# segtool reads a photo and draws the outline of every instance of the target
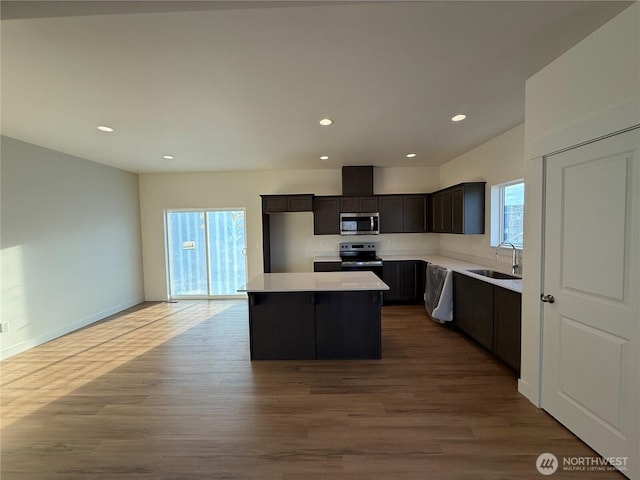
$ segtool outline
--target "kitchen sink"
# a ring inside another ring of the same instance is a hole
[[[473,273],[483,276],[495,279],[506,280],[521,280],[521,277],[519,277],[512,275],[492,270],[484,269],[471,269],[466,271]]]

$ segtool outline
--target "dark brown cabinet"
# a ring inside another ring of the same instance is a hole
[[[452,213],[451,218],[451,232],[457,234],[462,234],[465,232],[464,223],[465,217],[464,212],[465,198],[464,187],[456,187],[451,190],[451,204],[450,208]],[[481,228],[484,233],[484,214],[481,212],[479,220],[482,224]],[[478,228],[470,226],[467,230],[471,233],[472,232],[478,230]],[[472,208],[468,207],[467,218],[470,218]],[[484,200],[482,203],[482,211],[484,211]],[[484,187],[482,190],[482,195],[484,195]]]
[[[429,194],[393,194],[391,195],[367,196],[316,196],[313,200],[314,224],[314,234],[318,235],[333,234],[339,234],[339,218],[341,212],[350,213],[380,213],[380,233],[423,233],[429,231]]]
[[[454,273],[454,307],[453,323],[455,327],[463,331],[491,351],[502,360],[513,368],[519,371],[520,365],[521,337],[521,294],[459,273]]]
[[[340,292],[270,292],[249,294],[249,317],[250,351],[252,360],[323,359],[355,359],[360,358],[377,359],[381,358],[381,293],[376,291],[342,291]]]
[[[343,195],[373,195],[373,186],[374,166],[342,166],[342,191]]]
[[[375,213],[379,211],[378,196],[340,196],[340,212],[353,213]]]
[[[322,196],[314,198],[313,203],[314,225],[314,235],[322,235],[339,234],[340,232],[339,220],[340,208],[340,196]]]
[[[428,231],[428,195],[424,194],[419,194],[417,195],[405,195],[403,199],[404,213],[403,233],[423,233]]]
[[[390,288],[388,291],[384,291],[383,295],[385,301],[395,301],[401,299],[401,262],[383,262],[383,280]]]
[[[383,264],[383,280],[391,289],[384,292],[384,297],[385,301],[396,302],[418,303],[422,301],[424,292],[424,262],[420,261],[385,261]]]
[[[461,274],[454,273],[454,325],[466,333],[488,349],[493,350],[493,285]]]
[[[296,194],[294,195],[262,195],[262,212],[266,214],[282,212],[294,212],[313,211],[313,194]]]
[[[422,233],[428,231],[428,204],[429,196],[426,194],[416,194],[412,195],[383,195],[378,197],[380,218],[380,233]]]
[[[474,315],[473,300],[473,288],[474,282],[472,278],[461,274],[454,273],[453,282],[454,293],[453,296],[453,326],[472,336],[472,332]]]
[[[329,272],[340,271],[342,270],[341,266],[341,262],[337,261],[331,261],[329,262],[314,262],[314,272]]]
[[[432,194],[432,225],[431,230],[436,233],[451,233],[452,229],[452,197],[450,189]]]
[[[385,195],[379,197],[379,209],[380,233],[402,233],[404,224],[404,201],[402,195]]]
[[[478,234],[484,233],[485,211],[485,182],[472,182],[460,184],[437,192],[432,194],[431,215],[431,231],[435,233]]]
[[[517,370],[520,370],[521,346],[521,294],[516,292],[498,287],[494,287],[494,353],[513,368]]]
[[[250,351],[252,360],[271,359],[311,359],[316,358],[314,309],[315,310],[313,293],[307,292],[296,292],[292,293],[249,293],[249,311]]]
[[[348,359],[381,358],[381,296],[379,292],[346,292],[337,294],[333,292],[320,292],[315,294],[315,323],[316,359]]]

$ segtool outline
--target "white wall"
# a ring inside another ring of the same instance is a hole
[[[328,195],[341,193],[341,169],[324,169],[320,170],[254,171],[206,173],[140,174],[140,196],[145,294],[147,300],[163,300],[167,298],[167,280],[165,266],[165,254],[163,213],[167,208],[246,208],[248,271],[249,278],[263,272],[261,209],[260,194],[309,193]],[[311,271],[313,255],[338,252],[338,243],[345,238],[336,235],[314,236],[312,214],[308,213],[276,214],[272,219],[272,265],[274,270]],[[374,168],[374,193],[400,193],[429,192],[438,189],[438,167],[408,167],[404,168]],[[372,238],[381,243],[380,251],[407,251],[435,252],[438,245],[436,236],[425,234],[403,234]]]
[[[137,175],[101,165],[2,136],[1,143],[2,164],[1,173],[2,322],[9,322],[9,330],[0,334],[1,356],[5,358],[143,301],[143,293]]]
[[[491,218],[490,214],[491,186],[513,180],[524,178],[524,125],[519,125],[441,166],[439,172],[440,184],[442,188],[469,181],[486,181],[485,202],[485,235],[464,235],[440,234],[440,253],[444,255],[494,267],[508,271],[511,266],[511,252],[502,251],[497,261],[495,257],[495,248],[490,247],[490,226]]]
[[[600,114],[611,111],[615,107],[627,104],[638,97],[640,71],[639,62],[639,44],[638,31],[640,20],[639,6],[637,2],[617,16],[539,72],[526,81],[526,108],[525,135],[527,148],[530,153],[536,142],[557,132],[571,127]]]
[[[640,5],[635,3],[528,80],[526,84],[525,145],[525,174],[526,188],[525,211],[525,242],[528,251],[524,264],[525,273],[523,287],[522,363],[519,390],[534,403],[539,405],[540,391],[540,332],[541,316],[540,301],[542,262],[543,168],[542,155],[620,130],[640,121]],[[604,242],[606,242],[606,232],[602,232]]]

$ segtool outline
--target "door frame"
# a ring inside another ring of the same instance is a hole
[[[595,115],[587,119],[535,140],[525,146],[525,240],[526,250],[533,253],[524,256],[523,261],[522,324],[522,338],[526,338],[528,342],[522,342],[521,365],[521,376],[518,380],[518,391],[540,409],[542,404],[542,391],[543,311],[540,299],[544,284],[544,264],[545,186],[546,162],[553,161],[552,155],[635,128],[640,124],[640,97]]]
[[[206,212],[221,211],[243,211],[245,220],[244,229],[244,243],[243,252],[245,267],[245,282],[248,281],[248,258],[247,254],[248,250],[247,227],[247,216],[245,207],[217,207],[195,208],[166,208],[163,213],[164,239],[165,270],[166,278],[166,293],[167,301],[178,300],[205,300],[228,299],[243,299],[247,297],[247,293],[239,292],[235,295],[195,295],[191,296],[179,295],[171,295],[171,280],[169,232],[169,225],[168,218],[170,213],[179,212],[204,212],[206,217]],[[207,286],[208,291],[211,289],[209,276],[210,272],[210,254],[208,246],[209,242],[209,234],[208,229],[205,229],[205,241],[207,245],[206,250]]]

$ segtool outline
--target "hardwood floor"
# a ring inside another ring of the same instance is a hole
[[[543,478],[535,468],[535,460],[542,452],[553,452],[557,458],[596,455],[556,421],[516,392],[516,375],[467,338],[428,319],[421,306],[388,306],[383,308],[383,360],[354,361],[249,361],[247,307],[244,301],[205,301],[145,304],[1,362],[2,384],[1,480],[212,479],[346,479],[432,479],[459,480]],[[622,479],[618,472],[570,472],[559,469],[551,478]]]

